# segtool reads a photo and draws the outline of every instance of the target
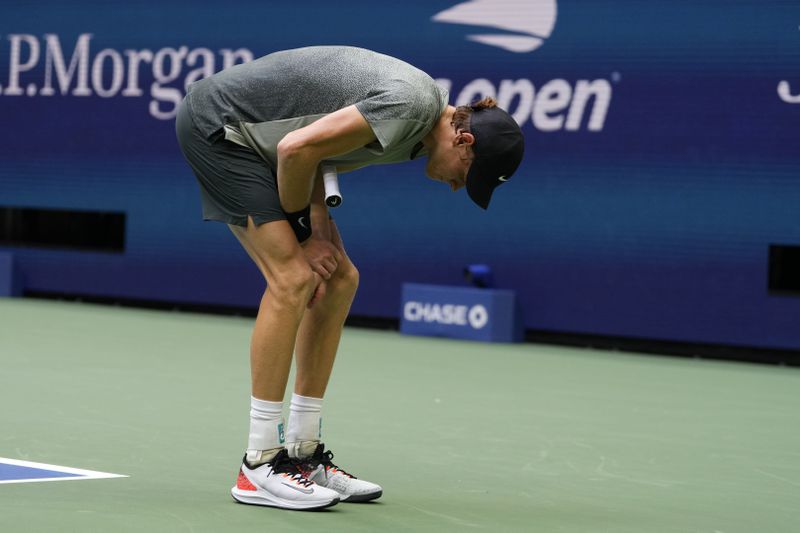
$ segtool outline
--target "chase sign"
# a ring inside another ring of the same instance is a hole
[[[522,322],[516,307],[516,299],[513,291],[507,290],[485,289],[405,283],[402,290],[401,333],[408,334],[468,339],[495,342],[512,342],[522,340]]]

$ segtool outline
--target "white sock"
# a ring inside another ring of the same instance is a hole
[[[302,458],[311,456],[321,439],[321,411],[323,399],[303,396],[293,393],[291,398],[290,411],[287,424],[286,447],[291,457],[298,457]]]
[[[285,440],[284,435],[284,425],[282,415],[283,402],[274,402],[251,397],[250,422],[250,428],[247,452],[247,461],[254,465],[262,464],[270,460],[283,448]]]

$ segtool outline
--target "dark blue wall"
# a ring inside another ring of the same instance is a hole
[[[365,169],[340,178],[346,204],[335,214],[348,249],[362,273],[362,287],[353,314],[397,317],[401,282],[460,283],[462,266],[481,261],[493,266],[499,286],[519,291],[528,329],[769,347],[800,348],[800,297],[770,295],[767,289],[767,255],[769,243],[800,244],[800,154],[797,141],[800,105],[785,101],[800,93],[800,6],[797,2],[565,0],[473,2],[485,25],[437,22],[432,18],[460,2],[242,2],[215,2],[4,2],[0,8],[0,206],[117,210],[127,213],[126,250],[121,254],[13,248],[29,290],[212,304],[257,305],[263,283],[224,225],[201,222],[197,189],[174,141],[172,114],[188,80],[223,67],[224,50],[246,49],[255,57],[280,49],[316,44],[353,44],[401,57],[451,85],[451,104],[494,92],[522,124],[527,140],[527,158],[514,180],[497,192],[491,211],[481,213],[468,199],[426,179],[420,163]],[[544,41],[536,50],[516,52],[466,38],[486,34],[519,37],[524,46],[535,35]],[[511,81],[521,93],[512,97]]]

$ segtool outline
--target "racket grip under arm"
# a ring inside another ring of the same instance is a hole
[[[342,197],[339,188],[337,171],[335,166],[326,165],[322,167],[323,178],[325,193],[325,202],[328,207],[335,208],[342,204]]]

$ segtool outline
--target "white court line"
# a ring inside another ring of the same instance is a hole
[[[62,477],[26,479],[0,480],[0,484],[21,483],[56,481],[78,480],[91,479],[124,478],[130,476],[82,469],[49,464],[26,461],[0,457],[0,464],[33,468],[58,472],[68,474],[73,474],[79,477]]]

